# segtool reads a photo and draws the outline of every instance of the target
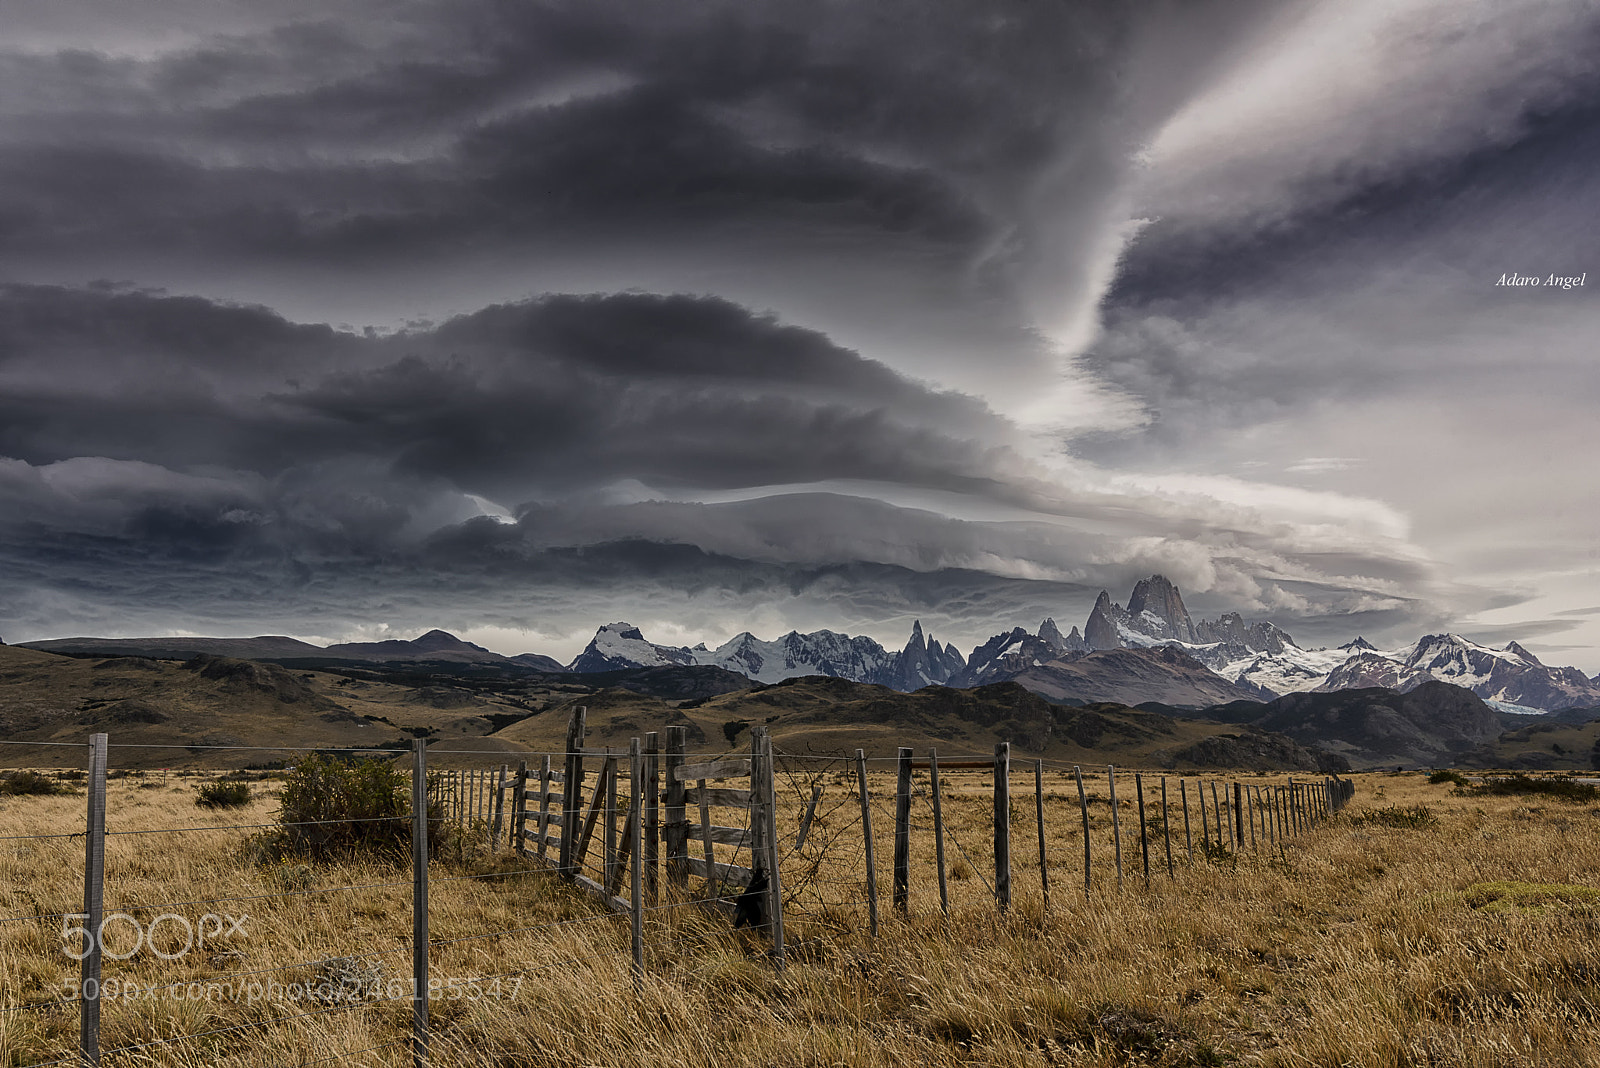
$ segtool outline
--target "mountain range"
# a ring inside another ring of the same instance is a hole
[[[1035,633],[1019,626],[996,635],[967,654],[926,634],[918,620],[904,648],[890,651],[873,639],[825,630],[789,633],[767,642],[745,631],[715,648],[657,645],[626,621],[605,625],[569,665],[534,652],[506,657],[436,629],[410,641],[398,640],[318,646],[287,637],[102,639],[72,638],[23,643],[25,647],[80,656],[188,657],[202,654],[261,659],[303,666],[339,663],[468,665],[493,670],[584,674],[664,667],[716,667],[765,685],[820,674],[912,693],[932,684],[962,689],[1013,681],[1055,703],[1116,701],[1132,704],[1149,701],[1193,709],[1240,700],[1271,700],[1287,694],[1381,688],[1405,693],[1434,680],[1463,687],[1500,711],[1531,713],[1600,704],[1600,680],[1571,667],[1550,667],[1515,642],[1496,650],[1454,634],[1427,635],[1408,647],[1382,651],[1360,637],[1334,649],[1304,649],[1285,631],[1269,621],[1248,621],[1236,612],[1195,622],[1175,585],[1159,574],[1137,582],[1124,608],[1101,591],[1083,627],[1063,634],[1053,618],[1043,620]]]

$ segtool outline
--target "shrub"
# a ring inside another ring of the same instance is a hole
[[[0,780],[0,795],[55,795],[72,793],[69,787],[53,778],[37,772],[24,770],[11,773]]]
[[[245,782],[217,780],[201,784],[198,788],[195,803],[198,807],[213,808],[233,808],[245,806],[253,799],[249,786]]]
[[[1508,776],[1491,778],[1471,789],[1476,794],[1504,796],[1541,795],[1576,802],[1589,802],[1600,800],[1600,788],[1590,784],[1555,778],[1533,778],[1520,773]]]
[[[311,754],[301,759],[285,777],[277,819],[280,826],[264,835],[265,859],[275,860],[287,855],[326,859],[372,852],[402,854],[409,848],[411,834],[409,777],[383,759],[349,760],[326,754]]]
[[[1354,824],[1417,829],[1431,826],[1437,823],[1437,818],[1424,804],[1413,806],[1391,806],[1361,813],[1351,818]]]
[[[1460,786],[1469,786],[1468,780],[1457,771],[1445,769],[1433,772],[1428,778],[1428,783],[1436,785],[1450,783]]]

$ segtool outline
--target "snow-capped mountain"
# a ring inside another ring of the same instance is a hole
[[[1234,613],[1193,624],[1177,588],[1159,574],[1137,583],[1125,610],[1102,591],[1085,626],[1086,643],[1096,649],[1178,646],[1230,682],[1273,696],[1302,691],[1382,687],[1407,692],[1431,678],[1458,685],[1507,710],[1537,711],[1600,702],[1600,684],[1574,668],[1549,668],[1515,642],[1498,651],[1451,634],[1426,636],[1409,649],[1383,652],[1360,637],[1336,649],[1302,650],[1289,634],[1269,622],[1251,622]]]
[[[1334,649],[1302,649],[1289,634],[1268,621],[1248,621],[1235,612],[1196,623],[1188,613],[1178,588],[1159,574],[1137,583],[1124,609],[1102,590],[1080,636],[1076,626],[1064,636],[1053,619],[1044,619],[1035,634],[1020,626],[990,638],[964,659],[955,647],[925,636],[919,620],[903,650],[891,652],[872,639],[822,630],[806,634],[793,631],[771,642],[744,632],[715,649],[660,646],[645,639],[637,628],[623,622],[603,627],[569,669],[577,672],[672,665],[715,665],[769,684],[800,675],[827,675],[911,692],[931,684],[970,687],[1009,680],[1052,664],[1069,665],[1092,651],[1178,649],[1241,690],[1269,699],[1290,693],[1379,687],[1407,692],[1432,679],[1458,685],[1506,711],[1538,711],[1600,703],[1600,683],[1574,668],[1549,668],[1515,642],[1497,651],[1452,634],[1426,636],[1410,648],[1385,651],[1360,638]]]
[[[964,669],[967,662],[952,644],[943,645],[935,639],[926,639],[919,620],[914,623],[911,637],[897,659],[892,678],[883,683],[898,690],[913,692],[927,685],[947,683]]]
[[[1485,700],[1542,709],[1578,706],[1600,702],[1600,687],[1575,668],[1549,668],[1514,641],[1499,651],[1475,643],[1454,634],[1428,635],[1419,640],[1403,664],[1407,669],[1426,672],[1434,678],[1469,689]]]
[[[599,672],[644,667],[656,667],[672,665],[690,665],[698,662],[694,652],[686,648],[656,645],[645,639],[639,629],[624,621],[601,627],[588,645],[567,668],[574,672]]]
[[[1064,637],[1052,617],[1041,622],[1038,634],[1034,634],[1021,627],[996,636],[974,649],[967,661],[964,669],[950,679],[950,684],[959,687],[968,687],[1003,681],[1031,668],[1056,660],[1088,652],[1089,647],[1075,627]]]
[[[770,684],[792,677],[811,675],[827,675],[861,681],[872,681],[889,672],[895,657],[870,637],[855,637],[822,630],[808,634],[792,631],[773,641],[761,641],[748,632],[741,633],[713,650],[701,645],[692,650],[697,663],[718,666],[743,674],[755,681]]]
[[[946,682],[966,664],[954,646],[926,637],[918,620],[905,648],[899,653],[889,651],[870,637],[847,635],[825,630],[802,634],[794,630],[772,641],[764,641],[745,631],[712,650],[703,644],[691,648],[664,646],[649,642],[636,627],[623,622],[603,627],[569,669],[578,672],[688,664],[718,666],[744,675],[754,681],[770,684],[794,677],[825,675],[912,691],[931,684]]]

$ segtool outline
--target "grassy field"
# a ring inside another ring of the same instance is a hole
[[[1076,785],[1057,771],[1045,775],[1051,903],[1041,901],[1030,770],[1013,785],[1014,909],[997,918],[986,888],[992,869],[989,784],[980,773],[948,776],[952,915],[939,915],[926,796],[915,800],[911,910],[903,919],[889,908],[893,783],[882,769],[873,776],[877,877],[883,897],[881,937],[867,936],[859,812],[844,765],[823,770],[822,815],[805,849],[787,858],[789,968],[776,974],[763,959],[761,941],[693,908],[650,912],[644,991],[632,989],[627,923],[599,915],[590,900],[512,856],[451,849],[433,867],[430,903],[433,977],[456,982],[433,1007],[436,1064],[812,1066],[855,1065],[1590,1065],[1600,1060],[1600,804],[1542,798],[1478,796],[1415,775],[1358,774],[1356,798],[1343,815],[1277,851],[1203,853],[1191,778],[1192,864],[1174,812],[1175,880],[1158,845],[1148,888],[1142,879],[1131,776],[1117,775],[1126,878],[1117,892],[1105,778],[1091,781],[1096,886],[1084,895]],[[398,1042],[408,1033],[410,1002],[377,1000],[409,978],[410,878],[406,864],[380,858],[326,866],[262,860],[247,830],[196,830],[109,838],[105,904],[148,925],[161,914],[249,916],[242,930],[184,953],[180,924],[160,923],[153,947],[105,964],[104,1047],[131,1046],[204,1031],[205,1037],[107,1056],[108,1065],[406,1064],[410,1056]],[[57,1004],[78,966],[62,954],[61,919],[0,923],[0,1065],[28,1065],[68,1055],[77,1041],[77,1007]],[[76,912],[81,906],[82,839],[0,840],[0,917]],[[113,780],[108,805],[111,832],[270,822],[276,803],[267,792],[245,809],[215,812],[194,807],[196,778],[151,775]],[[0,798],[0,836],[81,831],[83,796]],[[263,988],[315,982],[320,959],[371,954],[379,973],[345,967],[361,1007],[345,1010]],[[793,826],[806,779],[785,777],[785,826]],[[184,997],[206,983],[247,972],[226,997]],[[108,951],[127,951],[134,928],[124,920],[108,928]]]

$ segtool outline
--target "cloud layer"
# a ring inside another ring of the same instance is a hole
[[[625,617],[692,640],[798,626],[848,628],[897,642],[917,616],[966,644],[1048,613],[1077,623],[1096,592],[1162,570],[1204,611],[1253,611],[1315,641],[1458,626],[1600,646],[1595,620],[1574,610],[1600,596],[1583,433],[1595,400],[1593,289],[1496,289],[1501,272],[1582,274],[1593,246],[1597,13],[1591,4],[1118,2],[996,7],[969,3],[435,3],[29,3],[13,5],[0,67],[0,631],[10,640],[85,631],[274,630],[328,637],[441,624],[567,652],[597,623]]]

